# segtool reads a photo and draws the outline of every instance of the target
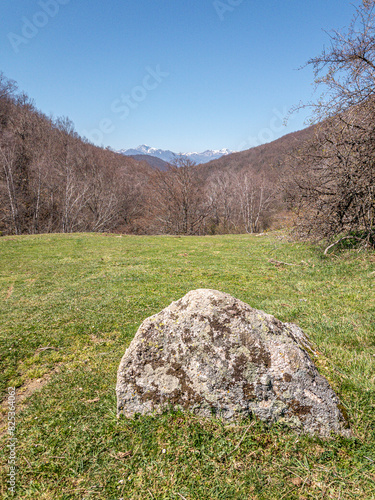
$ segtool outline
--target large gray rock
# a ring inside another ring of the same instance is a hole
[[[326,379],[319,374],[308,353],[313,353],[309,341],[300,328],[292,324],[284,324],[272,316],[253,308],[227,294],[212,290],[199,289],[191,292],[162,311],[143,322],[120,363],[116,388],[118,413],[131,417],[136,413],[145,414],[155,411],[160,412],[169,404],[207,417],[213,414],[229,420],[242,415],[254,414],[261,419],[270,422],[284,422],[300,431],[328,436],[332,432],[350,436],[350,431],[340,408],[339,400]]]

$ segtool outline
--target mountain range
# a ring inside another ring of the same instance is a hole
[[[177,155],[188,159],[197,164],[203,164],[233,153],[233,152],[226,148],[219,150],[207,150],[200,153],[194,152],[177,154],[172,151],[154,148],[146,145],[141,145],[136,148],[119,150],[118,153],[128,156],[134,157],[139,155],[156,157],[167,163],[171,163]]]

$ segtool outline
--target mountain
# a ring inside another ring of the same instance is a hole
[[[141,145],[134,149],[124,149],[117,152],[119,153],[128,156],[144,155],[153,156],[162,160],[168,163],[172,163],[175,157],[181,155],[168,150],[157,149],[146,145]],[[182,156],[189,159],[197,164],[203,164],[230,154],[234,153],[227,148],[219,150],[207,150],[201,153],[194,152],[188,153],[181,153]]]
[[[203,164],[223,157],[229,155],[234,152],[230,150],[226,148],[219,150],[207,150],[201,153],[186,153],[182,155],[185,156],[197,164]]]
[[[158,158],[168,163],[172,162],[175,155],[172,151],[153,148],[145,145],[141,145],[134,149],[129,149],[125,150],[125,149],[118,151],[118,153],[128,156],[144,155],[151,156]]]

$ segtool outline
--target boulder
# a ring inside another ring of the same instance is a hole
[[[226,420],[231,420],[252,414],[265,421],[284,423],[299,431],[328,437],[331,432],[349,436],[350,432],[338,398],[325,378],[319,374],[309,354],[314,354],[309,339],[297,325],[279,322],[275,317],[255,309],[229,295],[215,290],[199,289],[190,292],[181,299],[143,322],[123,357],[119,366],[116,391],[118,415],[123,414],[128,417],[162,411],[169,406],[191,411],[204,417],[215,415]]]

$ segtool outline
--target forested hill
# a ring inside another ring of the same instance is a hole
[[[50,119],[36,109],[32,101],[25,95],[17,92],[16,84],[0,73],[0,231],[6,234],[16,234],[50,232],[101,231],[112,229],[120,225],[131,227],[135,219],[142,211],[142,187],[147,183],[152,170],[147,164],[95,146],[82,139],[74,130],[72,122],[66,118]]]
[[[148,155],[139,154],[135,155],[128,155],[129,158],[132,158],[138,161],[146,162],[148,164],[153,168],[162,171],[167,171],[169,167],[169,163],[154,156]]]
[[[264,174],[269,180],[274,180],[281,175],[284,163],[283,160],[286,154],[301,146],[313,137],[315,127],[311,126],[296,132],[290,133],[272,142],[239,152],[228,155],[199,166],[201,172],[206,176],[217,175],[220,173],[229,172],[237,174],[241,172],[246,171],[250,168],[255,174]]]

